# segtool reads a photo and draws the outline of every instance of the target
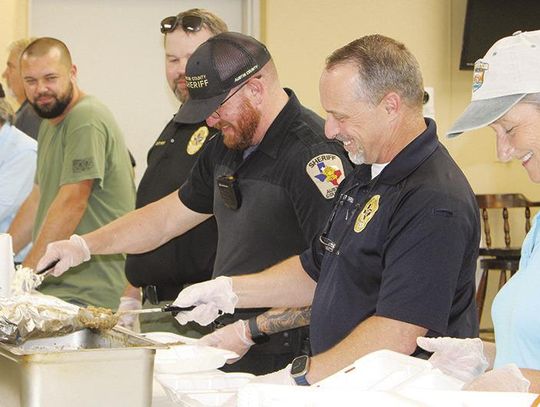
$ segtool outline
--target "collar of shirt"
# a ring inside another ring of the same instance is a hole
[[[436,125],[433,120],[426,118],[427,129],[416,138],[408,145],[390,162],[386,166],[379,175],[379,182],[387,184],[397,184],[407,177],[439,147],[439,143],[436,131]],[[355,172],[355,177],[363,184],[368,184],[371,180],[371,165],[364,164],[356,167]]]
[[[294,92],[290,89],[284,89],[289,97],[288,101],[284,107],[276,117],[270,126],[259,145],[258,150],[263,152],[274,159],[277,158],[279,149],[282,143],[289,135],[289,129],[294,120],[301,114],[301,106],[299,101]]]

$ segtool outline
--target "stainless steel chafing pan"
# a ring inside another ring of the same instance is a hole
[[[151,405],[153,368],[155,348],[163,346],[120,327],[101,332],[86,329],[63,336],[28,340],[20,346],[10,345],[0,343],[0,405],[12,407],[57,407],[136,406],[147,407]]]

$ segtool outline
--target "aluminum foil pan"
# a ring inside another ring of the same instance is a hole
[[[79,307],[68,303],[55,297],[45,295],[36,293],[13,296],[8,298],[0,298],[0,342],[15,344],[19,344],[31,338],[47,337],[63,335],[83,328],[77,317]]]

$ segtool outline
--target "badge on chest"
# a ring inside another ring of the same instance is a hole
[[[362,232],[378,210],[379,206],[380,195],[375,195],[369,200],[361,211],[356,220],[354,226],[354,232],[358,233]]]
[[[194,132],[191,137],[189,141],[187,146],[186,151],[189,155],[193,155],[198,152],[203,145],[209,133],[209,130],[207,126],[202,126]]]

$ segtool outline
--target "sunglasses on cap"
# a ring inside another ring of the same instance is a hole
[[[163,19],[160,24],[160,29],[162,34],[173,32],[179,24],[185,32],[196,32],[200,31],[202,27],[203,21],[202,17],[193,15],[185,15],[180,18],[177,16],[170,16]]]

